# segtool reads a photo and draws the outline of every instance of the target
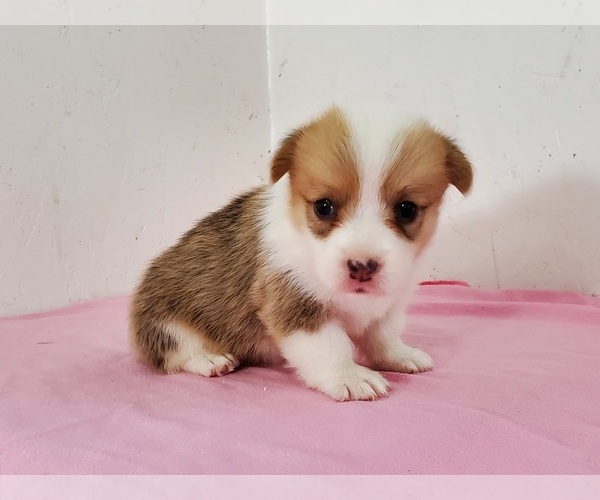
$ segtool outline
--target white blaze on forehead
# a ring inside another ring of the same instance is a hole
[[[356,160],[359,171],[360,183],[360,195],[359,204],[350,224],[364,226],[365,232],[370,233],[367,226],[382,224],[381,217],[381,210],[380,189],[385,174],[385,170],[396,156],[402,141],[402,127],[398,123],[398,117],[393,115],[390,111],[376,113],[355,111],[351,112],[345,111],[351,135],[351,144],[356,156]]]
[[[369,177],[374,176],[376,180],[394,155],[395,147],[398,143],[399,130],[397,122],[389,116],[382,116],[355,112],[346,114],[348,121],[352,139],[352,145],[355,152],[359,169],[363,175]]]
[[[370,106],[366,109],[342,109],[352,135],[352,143],[357,156],[357,163],[364,173],[376,172],[376,176],[381,173],[393,158],[402,144],[404,132],[416,123],[424,121],[415,115],[409,114],[402,115],[391,107],[379,104],[375,106]]]

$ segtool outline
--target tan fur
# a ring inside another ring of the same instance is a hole
[[[470,189],[472,178],[472,168],[470,162],[452,141],[427,125],[423,124],[408,131],[402,140],[398,143],[396,153],[385,174],[380,194],[386,208],[385,219],[389,226],[397,230],[414,242],[421,251],[433,236],[443,195],[450,183],[454,184],[464,195]],[[394,220],[394,206],[401,201],[411,201],[419,207],[419,216],[409,224],[399,227]]]
[[[339,109],[334,107],[319,118],[291,134],[282,144],[272,163],[271,178],[275,181],[288,172],[292,189],[291,212],[293,219],[300,225],[307,224],[310,230],[318,237],[325,237],[350,214],[358,202],[360,186],[358,170],[353,152],[350,145],[350,131],[343,115]],[[331,200],[336,208],[338,217],[330,221],[319,218],[314,211],[314,202],[324,198]]]
[[[295,285],[290,277],[284,274],[272,273],[265,269],[257,278],[251,291],[251,298],[258,310],[258,315],[267,328],[270,335],[277,339],[284,337],[298,330],[309,331],[315,331],[331,316],[331,312],[326,305],[322,304]]]
[[[281,143],[271,163],[270,177],[271,183],[275,183],[289,171],[295,159],[296,145],[303,132],[303,129],[298,129],[289,134]]]

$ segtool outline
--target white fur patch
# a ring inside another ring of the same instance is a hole
[[[320,284],[314,265],[315,258],[312,249],[306,247],[314,244],[314,237],[307,228],[299,228],[293,224],[290,214],[290,188],[289,175],[286,174],[268,190],[266,205],[263,212],[261,239],[262,245],[266,252],[270,263],[276,271],[291,272],[300,286],[307,292],[323,302],[331,301],[332,295],[328,290]]]
[[[187,328],[183,326],[175,324],[170,324],[165,327],[169,334],[176,340],[179,348],[175,351],[167,354],[166,365],[167,371],[172,372],[181,370],[209,377],[228,374],[227,373],[233,372],[240,362],[233,356],[229,354],[216,354],[212,353],[205,348],[199,335]]]
[[[238,364],[237,360],[230,355],[217,355],[206,352],[201,353],[197,353],[183,364],[182,369],[187,372],[201,375],[206,377],[221,376],[234,371]]]
[[[388,384],[380,374],[362,366],[356,364],[353,359],[353,346],[351,341],[339,325],[333,323],[329,323],[316,332],[295,332],[279,342],[284,356],[300,377],[308,385],[339,401],[352,400],[372,400],[387,394]]]
[[[419,349],[408,346],[401,339],[401,333],[405,330],[406,316],[404,307],[395,307],[380,323],[377,329],[363,340],[371,345],[371,355],[374,361],[385,370],[406,373],[415,373],[429,370],[433,368],[433,361],[428,354]]]

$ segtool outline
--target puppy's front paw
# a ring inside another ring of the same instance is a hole
[[[401,346],[403,347],[390,352],[385,353],[384,359],[378,360],[375,364],[376,368],[383,371],[390,371],[404,373],[417,373],[431,370],[434,365],[432,358],[426,353],[420,349],[407,346]]]
[[[317,385],[316,388],[322,392],[339,401],[362,400],[374,400],[387,395],[389,386],[386,380],[378,373],[362,366],[358,365],[351,365],[351,366],[332,376],[331,379]]]

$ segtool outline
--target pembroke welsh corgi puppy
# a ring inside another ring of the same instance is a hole
[[[389,385],[379,371],[414,373],[432,369],[432,360],[424,351],[405,345],[400,338],[406,322],[406,308],[416,281],[415,264],[433,236],[444,192],[451,183],[465,195],[472,184],[472,165],[454,142],[423,121],[402,128],[371,118],[360,118],[335,106],[287,136],[272,158],[269,183],[240,195],[224,207],[201,220],[175,244],[152,262],[136,291],[131,304],[130,331],[132,342],[141,357],[158,370],[168,373],[185,371],[205,376],[225,375],[241,365],[261,365],[286,362],[306,384],[338,400],[372,400],[387,394]]]

